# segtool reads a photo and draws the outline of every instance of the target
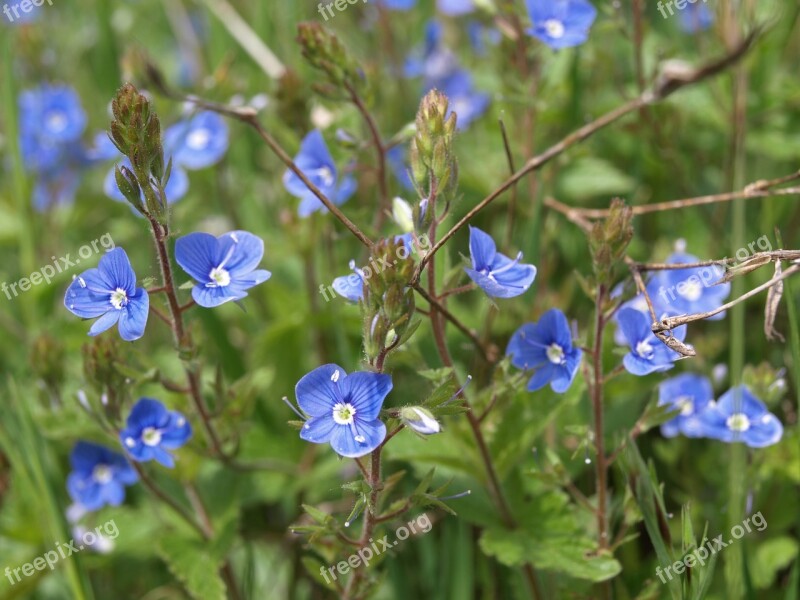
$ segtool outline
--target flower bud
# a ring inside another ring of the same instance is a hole
[[[442,432],[441,424],[436,420],[430,411],[422,407],[406,407],[401,410],[400,416],[404,424],[418,433],[424,435],[430,435]]]

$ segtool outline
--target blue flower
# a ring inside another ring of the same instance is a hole
[[[487,43],[494,46],[500,43],[502,36],[499,30],[493,27],[487,26],[479,21],[470,21],[467,25],[467,31],[471,47],[478,56],[485,56],[487,51]]]
[[[686,436],[695,438],[704,436],[702,424],[698,417],[713,400],[713,389],[709,379],[700,375],[689,373],[685,373],[662,382],[659,386],[659,405],[668,406],[681,411],[678,415],[661,425],[661,433],[666,437],[673,437],[681,433]]]
[[[223,118],[213,111],[202,111],[189,118],[173,125],[166,130],[164,136],[164,147],[171,156],[175,164],[182,166],[190,170],[196,170],[206,168],[218,162],[224,155],[228,148],[229,142],[229,135],[228,128]]]
[[[476,283],[491,297],[502,298],[509,298],[517,296],[525,292],[531,285],[535,278],[537,270],[535,266],[519,263],[523,255],[520,251],[515,261],[496,251],[495,241],[487,234],[478,228],[470,226],[470,251],[472,262],[472,268],[465,268],[466,273]]]
[[[247,296],[247,290],[268,280],[272,274],[268,271],[256,269],[264,255],[264,242],[258,237],[246,231],[233,231],[217,238],[207,233],[192,233],[177,240],[175,248],[175,258],[182,269],[197,281],[197,285],[192,289],[192,297],[198,305],[208,308],[216,307],[232,300],[239,301]]]
[[[167,451],[177,449],[185,445],[192,436],[192,429],[186,418],[179,412],[170,411],[159,401],[148,398],[142,398],[136,403],[127,419],[127,427],[120,432],[119,436],[122,444],[133,459],[140,462],[146,462],[154,459],[164,466],[170,468],[174,467],[174,457]]]
[[[721,267],[714,265],[705,267],[659,271],[653,282],[653,287],[658,289],[657,295],[659,306],[664,308],[669,307],[670,311],[679,314],[689,314],[706,312],[719,308],[730,294],[731,286],[730,282],[717,285],[712,285],[724,275],[724,271]],[[692,255],[681,252],[676,252],[667,259],[668,264],[694,263],[699,262],[698,258]],[[723,312],[708,318],[712,320],[718,320],[724,318],[725,313]]]
[[[673,368],[675,362],[681,355],[668,347],[653,334],[651,327],[651,320],[648,314],[632,308],[621,308],[618,313],[618,322],[625,339],[631,350],[623,359],[624,367],[632,374],[641,376],[656,372],[661,372]],[[683,341],[686,335],[687,327],[683,325],[674,329],[673,334],[677,340]]]
[[[349,267],[353,272],[352,274],[335,278],[332,285],[335,291],[341,296],[352,302],[357,302],[363,299],[365,278],[363,270],[357,267],[354,260],[350,260]]]
[[[61,85],[43,85],[36,89],[24,91],[20,94],[19,100],[21,133],[24,148],[31,139],[37,143],[45,145],[62,144],[79,140],[87,125],[87,117],[82,107],[77,92],[70,87]]]
[[[513,334],[505,354],[511,357],[511,362],[515,367],[525,370],[537,370],[527,384],[528,391],[537,391],[549,383],[553,391],[564,394],[571,385],[581,362],[582,351],[572,345],[572,336],[567,319],[563,312],[557,309],[550,309],[542,315],[538,323],[529,323],[522,326]]]
[[[320,131],[315,129],[308,134],[301,143],[300,151],[293,161],[309,180],[335,205],[340,205],[347,201],[355,191],[357,186],[355,179],[349,175],[339,181],[336,166]],[[284,186],[289,193],[301,200],[298,210],[299,217],[306,217],[316,211],[327,213],[328,209],[324,205],[306,186],[300,178],[291,170],[287,170],[283,177]]]
[[[67,479],[67,489],[71,498],[87,510],[94,511],[107,505],[119,506],[125,498],[125,486],[130,486],[138,481],[138,475],[123,455],[100,445],[81,441],[76,444],[70,456],[72,470]]]
[[[444,14],[452,16],[458,16],[470,13],[475,10],[474,0],[437,0],[437,9]]]
[[[337,364],[326,364],[305,375],[296,385],[296,396],[300,408],[310,417],[302,427],[300,437],[308,442],[319,443],[330,442],[331,447],[341,456],[356,458],[371,452],[381,444],[386,435],[386,428],[379,416],[384,400],[393,387],[390,375],[367,372],[356,372],[349,375]]]
[[[680,28],[687,33],[696,33],[710,28],[714,22],[714,17],[713,13],[705,3],[706,0],[701,3],[696,0],[696,4],[690,4],[680,11],[679,18]]]
[[[752,394],[746,386],[740,385],[729,390],[715,403],[710,404],[699,416],[705,436],[725,442],[742,442],[753,448],[760,448],[775,444],[782,438],[783,426],[777,418],[769,412],[765,404]]]
[[[527,32],[554,49],[560,49],[580,45],[588,39],[589,30],[595,19],[597,12],[593,5],[586,0],[526,0],[527,7],[533,26]]]
[[[37,174],[33,195],[33,205],[40,212],[55,205],[72,203],[80,181],[80,170],[92,162],[80,142],[80,138],[86,126],[87,118],[76,92],[68,86],[45,86],[22,92],[19,97],[20,119],[20,145],[25,168]]]
[[[423,407],[415,406],[409,406],[403,408],[400,412],[400,417],[404,425],[419,434],[424,435],[433,435],[441,432],[442,428],[440,424],[429,410]]]
[[[145,288],[136,288],[136,277],[126,253],[122,248],[114,248],[101,258],[97,268],[90,269],[75,278],[67,290],[64,301],[65,307],[76,316],[86,319],[97,319],[89,330],[89,335],[94,336],[110,328],[117,323],[120,335],[125,341],[133,341],[142,337],[147,322],[149,307],[149,298]]]

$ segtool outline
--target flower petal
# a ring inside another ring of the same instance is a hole
[[[121,315],[121,311],[112,308],[93,323],[88,333],[89,336],[96,336],[114,326],[119,320]]]
[[[344,378],[340,392],[342,398],[350,402],[356,410],[357,418],[364,421],[372,421],[378,417],[385,398],[392,389],[393,385],[390,375],[362,371],[353,373]]]
[[[224,266],[234,280],[238,274],[244,275],[254,270],[262,260],[264,253],[264,243],[262,239],[255,235],[246,231],[233,231],[217,238],[217,247],[214,262],[215,267],[221,265],[233,248],[233,251]]]
[[[332,417],[330,411],[324,416],[309,418],[303,426],[300,432],[301,439],[314,443],[325,443],[330,441],[334,430],[337,425]]]
[[[142,337],[144,334],[149,313],[149,297],[145,289],[139,288],[136,296],[130,298],[129,303],[120,311],[119,322],[119,332],[123,340],[128,341],[134,341]]]
[[[209,275],[216,266],[217,239],[211,234],[199,232],[195,232],[182,237],[177,240],[175,246],[175,259],[184,271],[197,281],[204,284],[211,282]]]
[[[342,379],[347,377],[346,370],[335,364],[326,364],[315,369],[301,378],[296,385],[295,391],[298,404],[305,413],[312,417],[319,417],[332,414],[333,406],[341,397],[341,385]]]
[[[496,246],[494,240],[486,233],[476,227],[469,226],[470,236],[469,245],[473,268],[477,271],[487,268],[492,264],[496,251]]]
[[[157,400],[150,398],[141,398],[133,407],[126,421],[127,427],[134,431],[138,431],[138,434],[131,437],[139,437],[141,431],[148,427],[157,428],[162,428],[169,422],[169,413],[165,406]]]
[[[355,458],[363,456],[371,452],[380,445],[386,436],[386,425],[381,421],[377,419],[370,422],[357,421],[357,429],[358,435],[363,436],[364,441],[360,442],[356,441],[350,426],[344,425],[337,425],[333,430],[330,442],[333,449],[341,456]]]

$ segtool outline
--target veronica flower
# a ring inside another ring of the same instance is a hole
[[[171,155],[174,163],[190,170],[196,170],[206,168],[220,161],[229,147],[229,131],[224,119],[218,114],[212,111],[201,111],[196,114],[169,127],[164,134],[164,146]]]
[[[752,394],[746,386],[740,385],[729,390],[715,403],[710,404],[699,416],[705,436],[725,442],[741,442],[753,448],[760,448],[775,444],[782,438],[783,426],[774,415],[770,413],[764,403]]]
[[[237,301],[247,297],[247,290],[268,280],[272,274],[268,271],[256,269],[264,255],[264,242],[258,237],[246,231],[233,231],[217,238],[210,234],[195,232],[178,239],[175,246],[175,257],[180,267],[198,282],[192,290],[192,297],[198,305],[208,308],[212,308],[233,300]]]
[[[677,314],[688,314],[708,312],[719,308],[730,294],[731,286],[730,282],[714,285],[724,274],[724,270],[720,266],[712,265],[704,267],[660,271],[654,280],[654,286],[658,288],[658,300],[661,306],[668,307]],[[667,264],[695,263],[700,261],[697,257],[683,252],[676,252],[667,259]],[[710,321],[724,318],[725,312],[709,317]]]
[[[417,433],[423,435],[433,435],[442,431],[441,425],[430,411],[424,407],[414,406],[404,407],[400,412],[400,417],[405,426],[410,428]]]
[[[75,278],[67,290],[64,300],[65,307],[76,316],[86,319],[97,319],[89,330],[89,336],[95,336],[117,324],[120,335],[125,341],[133,341],[142,337],[147,322],[149,307],[149,298],[146,289],[136,287],[136,277],[126,253],[122,248],[116,247],[101,258],[97,268],[90,269]]]
[[[554,49],[560,49],[580,45],[588,39],[589,30],[595,19],[597,12],[593,5],[587,0],[526,0],[527,10],[534,26],[526,31]]]
[[[386,435],[386,428],[379,416],[384,400],[393,387],[390,375],[368,372],[356,372],[349,375],[337,364],[326,364],[305,375],[296,385],[296,395],[299,406],[309,417],[301,429],[300,438],[313,443],[328,443],[341,456],[356,458],[371,452],[382,443]]]
[[[618,311],[618,322],[626,341],[630,348],[630,352],[626,354],[623,360],[624,367],[632,374],[641,376],[656,372],[661,372],[673,368],[675,360],[681,357],[679,353],[669,348],[660,340],[656,337],[651,328],[651,320],[649,315],[631,308],[623,308]],[[687,329],[685,324],[674,329],[672,333],[677,340],[681,341],[685,339]]]
[[[579,348],[573,347],[571,331],[566,317],[563,312],[557,309],[551,309],[544,313],[538,322],[525,324],[513,334],[506,351],[506,355],[510,356],[512,365],[523,370],[536,370],[526,386],[529,391],[537,391],[549,383],[553,391],[564,394],[571,385],[581,362],[582,352]]]
[[[513,260],[498,252],[494,241],[490,236],[478,228],[470,226],[470,253],[472,261],[472,268],[465,268],[466,272],[471,279],[482,288],[488,296],[498,298],[509,298],[517,296],[525,292],[531,285],[535,278],[537,270],[535,266],[521,263],[522,252]]]
[[[138,481],[138,475],[123,455],[100,445],[81,441],[76,444],[70,456],[72,470],[67,479],[67,489],[71,498],[86,510],[95,511],[106,505],[118,506],[123,502],[125,495],[125,486],[130,486]]]
[[[502,39],[502,35],[498,29],[486,25],[479,21],[472,20],[467,25],[467,31],[471,47],[478,56],[485,56],[487,51],[487,43],[493,46],[499,44]]]
[[[661,425],[661,433],[666,437],[673,437],[681,433],[688,437],[703,437],[704,433],[702,425],[698,417],[713,400],[713,391],[711,383],[708,378],[693,373],[685,373],[664,381],[659,386],[659,396],[658,405],[667,406],[680,411],[678,415]]]
[[[698,2],[694,4],[690,4],[680,11],[679,16],[679,21],[681,29],[690,34],[709,29],[714,23],[714,14],[704,1],[703,3]]]
[[[347,201],[355,191],[357,186],[355,179],[349,175],[339,180],[336,166],[320,131],[315,129],[305,136],[301,144],[300,150],[294,160],[295,163],[308,179],[335,205],[340,205]],[[287,170],[283,177],[284,186],[289,193],[301,200],[298,210],[299,217],[306,217],[316,211],[327,213],[328,209],[307,187],[299,177],[291,170]]]
[[[86,126],[87,118],[76,92],[68,86],[44,86],[22,92],[19,97],[20,123],[20,145],[25,168],[37,174],[32,203],[37,210],[42,211],[53,205],[71,203],[80,181],[80,171],[91,163],[86,151],[80,142],[80,138]]]
[[[181,413],[169,410],[159,401],[148,398],[142,398],[136,403],[127,419],[127,427],[120,432],[119,436],[121,442],[131,457],[138,462],[150,461],[154,459],[164,466],[170,468],[174,467],[174,459],[168,450],[175,450],[185,445],[192,436],[192,429],[186,418]]]

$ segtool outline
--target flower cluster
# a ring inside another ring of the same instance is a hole
[[[127,426],[119,435],[121,445],[126,450],[128,457],[103,446],[83,441],[77,443],[73,449],[70,459],[72,470],[67,480],[67,489],[74,502],[85,511],[95,511],[106,505],[119,506],[125,498],[125,487],[136,483],[140,477],[127,458],[137,462],[146,462],[154,459],[166,467],[174,467],[174,457],[168,452],[184,446],[192,436],[192,429],[185,417],[180,413],[168,410],[160,401],[143,397],[134,406],[127,419]]]
[[[80,172],[94,161],[91,153],[82,145],[81,138],[87,126],[87,118],[76,91],[70,87],[62,85],[43,85],[35,89],[24,91],[19,95],[20,133],[20,146],[25,167],[37,176],[33,193],[34,208],[41,211],[55,205],[72,203],[80,181]]]
[[[659,387],[659,405],[668,406],[679,413],[661,426],[663,436],[673,437],[679,434],[694,438],[710,438],[729,443],[741,442],[755,449],[775,444],[782,438],[783,425],[745,385],[739,385],[729,390],[714,402],[711,383],[707,378],[694,374],[686,373],[664,381]]]

